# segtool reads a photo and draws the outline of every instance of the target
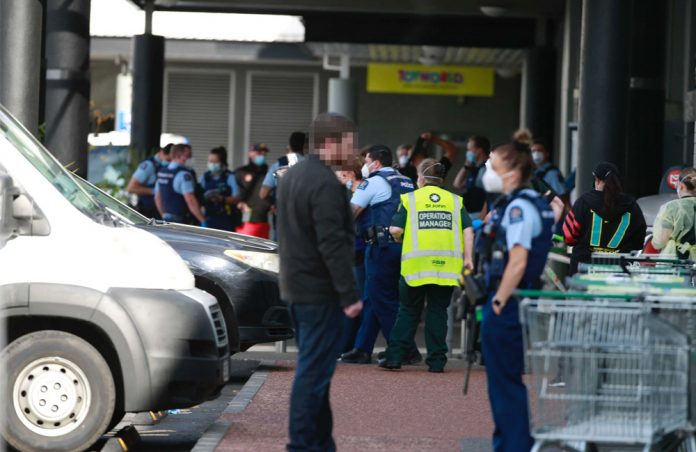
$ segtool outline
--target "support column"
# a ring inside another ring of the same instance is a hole
[[[348,55],[341,55],[340,66],[332,66],[328,64],[328,58],[325,57],[324,68],[329,69],[339,70],[340,78],[331,78],[329,81],[328,94],[328,111],[338,113],[351,119],[357,123],[357,90],[355,82],[350,79],[350,59]]]
[[[41,69],[42,24],[44,6],[42,0],[3,0],[0,6],[0,102],[32,133],[36,136],[38,130],[39,116],[39,100]]]
[[[85,178],[87,173],[88,147],[90,82],[89,78],[90,42],[89,26],[90,14],[90,0],[74,0],[67,2],[63,0],[47,0],[46,35],[46,56],[47,60],[46,81],[46,147],[70,170]]]
[[[622,167],[627,141],[627,112],[629,77],[630,23],[631,0],[584,0],[583,11],[579,119],[578,131],[579,137],[579,155],[576,182],[578,193],[583,193],[591,189],[592,172],[597,163],[604,160],[613,161]]]
[[[577,165],[577,155],[573,156],[570,135],[569,124],[577,122],[577,112],[574,94],[578,84],[578,80],[580,52],[580,42],[582,18],[582,0],[565,0],[565,16],[563,26],[563,44],[561,68],[562,72],[560,99],[560,111],[558,128],[559,132],[559,166],[564,174],[568,175]]]
[[[141,160],[154,153],[159,148],[162,125],[163,91],[164,79],[165,37],[147,34],[133,36],[133,89],[131,135],[131,143]]]
[[[521,127],[528,127],[532,132],[534,137],[544,138],[548,143],[553,144],[555,98],[556,74],[554,49],[549,47],[535,47],[527,50],[526,56],[523,67],[522,86],[523,93],[522,98]]]
[[[633,0],[633,7],[631,11],[631,52],[628,106],[627,137],[626,150],[623,157],[624,181],[626,191],[637,197],[653,194],[657,192],[662,174],[662,156],[664,145],[665,95],[665,72],[666,10],[666,2],[659,0]]]

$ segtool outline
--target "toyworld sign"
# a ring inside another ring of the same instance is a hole
[[[492,96],[494,92],[494,68],[456,66],[432,66],[389,64],[369,64],[367,74],[367,91],[373,93],[425,94],[434,95],[479,96]]]

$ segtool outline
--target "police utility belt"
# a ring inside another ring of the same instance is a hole
[[[391,243],[395,243],[396,241],[389,232],[389,228],[384,226],[370,226],[363,235],[363,240],[368,244],[376,244]]]

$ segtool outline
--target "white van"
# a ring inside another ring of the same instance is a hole
[[[174,250],[154,235],[122,223],[81,188],[58,161],[0,105],[0,321],[6,322],[7,344],[0,353],[0,369],[5,369],[0,382],[0,434],[17,450],[85,450],[126,413],[192,406],[215,396],[229,377],[229,350],[224,321],[214,297],[194,287],[194,276]]]

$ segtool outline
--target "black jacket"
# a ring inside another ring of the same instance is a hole
[[[271,208],[271,204],[269,200],[265,199],[261,199],[259,195],[263,180],[268,170],[268,165],[264,165],[258,166],[252,163],[246,165],[236,169],[234,173],[236,181],[240,190],[241,201],[247,204],[251,209],[251,216],[249,221],[255,223],[268,223],[268,213]]]
[[[578,262],[590,262],[592,252],[619,252],[623,253],[642,249],[646,235],[646,224],[643,213],[634,198],[626,194],[622,194],[616,209],[612,212],[605,212],[604,207],[604,195],[602,191],[593,190],[581,196],[574,204],[564,221],[563,230],[565,241],[568,245],[574,246],[571,258],[571,272],[576,273]]]
[[[280,282],[281,298],[290,303],[305,303],[309,304],[338,303],[345,308],[359,300],[359,293],[353,277],[355,235],[349,201],[346,195],[346,188],[338,180],[334,173],[315,156],[310,156],[289,169],[278,182],[277,192],[278,208],[278,235],[280,262]]]

